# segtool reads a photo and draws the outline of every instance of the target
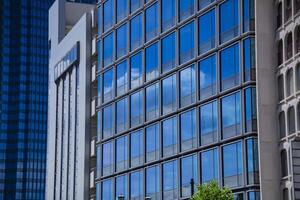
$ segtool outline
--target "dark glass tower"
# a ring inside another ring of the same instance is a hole
[[[0,199],[44,199],[45,185],[46,151],[47,115],[48,55],[48,8],[50,7],[52,0],[18,0],[16,1],[4,0],[0,2],[0,24],[1,28],[0,39],[0,140]]]

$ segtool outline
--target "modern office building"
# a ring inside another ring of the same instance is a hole
[[[299,199],[300,117],[299,95],[300,85],[300,0],[99,0],[97,5],[98,13],[98,26],[96,31],[93,8],[77,7],[79,14],[75,17],[69,3],[64,5],[58,0],[50,10],[50,27],[51,55],[49,69],[49,109],[54,112],[49,114],[48,168],[47,199],[69,199],[75,186],[81,194],[74,199],[89,199],[106,200],[121,199],[142,200],[146,199],[157,200],[189,199],[197,185],[216,180],[220,185],[229,187],[235,194],[235,199],[256,200],[286,200]],[[69,58],[70,50],[77,47],[75,58]],[[73,175],[65,171],[70,170],[78,175],[78,183]]]
[[[15,1],[5,0],[0,2],[0,24],[1,28],[0,35],[0,200],[15,199],[35,199],[39,200],[44,199],[45,189],[46,159],[47,119],[48,73],[48,10],[51,4],[52,0],[39,0]]]

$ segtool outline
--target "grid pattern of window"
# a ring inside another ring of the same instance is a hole
[[[99,11],[104,15],[99,20],[98,42],[100,49],[98,53],[98,79],[100,87],[98,91],[100,102],[97,109],[98,116],[102,116],[98,123],[98,148],[104,161],[97,164],[97,199],[116,198],[120,195],[128,199],[144,199],[149,196],[153,199],[176,199],[190,197],[192,178],[196,184],[216,179],[219,183],[241,191],[247,192],[250,185],[259,190],[256,139],[257,134],[255,86],[255,63],[253,17],[253,2],[248,0],[241,1],[235,0],[217,1],[163,0],[127,0],[124,17],[120,20],[112,19],[108,28],[105,28],[105,4],[109,3],[112,8],[118,8],[118,0],[99,1]],[[112,42],[110,47],[106,47],[106,41],[111,35],[117,43]],[[119,177],[126,177],[127,182],[119,183]],[[121,34],[117,33],[124,27],[129,27]],[[255,196],[253,191],[242,195]],[[115,196],[105,197],[111,191]],[[124,193],[113,193],[120,190]],[[228,164],[227,159],[233,161]],[[109,108],[109,114],[105,114]],[[104,190],[104,186],[110,188]]]

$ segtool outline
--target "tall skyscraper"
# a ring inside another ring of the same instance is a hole
[[[68,141],[73,141],[73,131],[70,137],[63,132],[66,117],[63,113],[71,107],[64,102],[77,97],[70,97],[70,89],[64,87],[72,80],[73,69],[80,70],[78,84],[90,92],[78,92],[82,102],[77,104],[81,108],[74,117],[80,116],[81,130],[77,137],[81,142],[84,156],[80,158],[83,167],[78,169],[80,174],[85,174],[79,187],[87,187],[84,182],[89,180],[89,185],[84,194],[95,200],[129,199],[142,200],[146,199],[160,200],[189,199],[198,184],[204,184],[215,179],[222,186],[227,186],[235,193],[235,199],[256,200],[286,200],[299,199],[300,117],[299,95],[300,83],[300,0],[99,0],[97,5],[98,9],[98,35],[93,34],[94,29],[81,24],[85,17],[78,20],[57,50],[52,50],[60,60],[72,45],[64,45],[68,37],[79,37],[76,33],[80,26],[83,33],[91,32],[89,39],[84,35],[73,41],[79,41],[80,57],[73,63],[61,65],[57,62],[50,63],[50,91],[53,96],[49,101],[49,105],[53,105],[53,114],[49,114],[49,121],[53,126],[49,133],[49,150],[49,195],[65,194],[57,187],[66,188],[56,179],[65,178],[63,170],[67,169],[68,158],[63,156],[72,154],[62,153]],[[65,29],[57,18],[55,26]],[[57,28],[49,31],[64,36]],[[98,60],[95,61],[96,45]],[[77,124],[69,122],[75,129]],[[56,16],[54,12],[50,12],[50,16]],[[56,170],[63,171],[59,175]]]
[[[1,28],[0,39],[0,140],[0,199],[44,199],[45,189],[46,155],[47,123],[47,104],[48,82],[48,10],[51,4],[51,0],[29,0],[25,1],[21,0],[13,1],[5,0],[0,2],[0,24]]]

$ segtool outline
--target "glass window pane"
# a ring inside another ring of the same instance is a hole
[[[144,156],[144,152],[143,154],[144,149],[143,138],[143,134],[142,129],[131,134],[131,154],[131,167],[139,166],[139,165],[143,164]]]
[[[196,84],[195,69],[194,65],[191,66],[181,71],[180,72],[180,106],[183,107],[187,106],[195,102],[196,96],[195,91],[196,93]]]
[[[104,49],[103,53],[103,57],[104,67],[106,67],[111,64],[114,60],[113,61],[114,57],[114,34],[112,33],[110,34],[104,38],[103,43],[104,47],[102,48]]]
[[[108,30],[109,28],[113,26],[114,20],[114,7],[113,2],[115,1],[111,0],[107,0],[104,4],[104,8],[103,6],[104,11],[104,15],[103,19],[104,23],[103,21],[104,32]]]
[[[245,199],[244,194],[245,193],[235,193],[234,196],[234,200],[244,200]]]
[[[178,193],[177,188],[178,188],[177,169],[177,163],[176,161],[173,161],[163,164],[163,199],[166,200],[171,200],[178,199]]]
[[[229,145],[223,147],[223,184],[228,187],[235,187],[242,186],[243,184],[243,163],[242,148],[242,144],[243,143],[240,142]]]
[[[117,112],[116,119],[116,123],[117,133],[120,133],[126,130],[127,129],[128,117],[127,119],[128,111],[128,102],[127,98],[125,98],[117,102],[116,107]]]
[[[162,30],[163,32],[172,27],[175,25],[175,20],[176,4],[176,0],[162,0]]]
[[[164,157],[168,156],[173,155],[176,153],[177,153],[177,118],[175,117],[173,117],[164,121],[163,120],[162,127],[163,135],[162,139],[163,139],[162,143],[163,149],[163,155]]]
[[[102,149],[102,159],[103,157],[102,164],[102,175],[104,176],[109,175],[113,173],[113,159],[114,155],[113,150],[113,144],[114,143],[111,142],[103,144]]]
[[[124,197],[124,200],[128,200],[128,186],[127,182],[128,180],[127,175],[123,175],[116,178],[116,197],[118,200],[118,197]]]
[[[196,147],[197,147],[197,140],[196,136],[197,132],[196,127],[196,111],[194,108],[193,110],[186,112],[180,115],[180,120],[181,146],[181,151],[184,151],[192,149]]]
[[[221,90],[223,91],[227,89],[231,88],[240,84],[240,61],[239,48],[239,44],[235,44],[235,45],[228,48],[222,51],[221,52],[220,58],[221,82]]]
[[[111,69],[107,71],[103,74],[103,99],[104,103],[108,101],[113,99],[114,95],[114,89],[113,91],[114,86],[113,85],[114,73],[113,69]]]
[[[128,141],[127,136],[123,136],[125,137],[118,138],[116,141],[116,171],[118,172],[127,169],[128,165],[128,153],[127,149],[128,145]]]
[[[217,105],[218,105],[216,101],[213,102],[200,107],[200,129],[201,141],[201,145],[205,145],[213,143],[217,141],[218,139],[218,110]]]
[[[102,200],[112,200],[113,198],[113,183],[112,179],[109,179],[102,182]]]
[[[146,41],[148,41],[152,39],[153,38],[158,35],[158,7],[156,2],[155,4],[148,8],[145,13],[146,17],[145,27],[146,35]]]
[[[157,124],[155,124],[146,128],[146,162],[148,162],[156,160],[159,158],[159,125]]]
[[[130,60],[131,82],[131,89],[132,89],[141,85],[142,83],[142,52],[139,52],[139,53],[131,57]]]
[[[250,132],[257,131],[257,112],[256,107],[257,109],[256,102],[256,89],[254,88],[247,88],[245,91],[245,116],[246,120],[245,125],[245,130],[246,132]]]
[[[201,54],[206,52],[214,48],[215,46],[215,37],[216,32],[215,27],[215,11],[214,9],[199,17],[199,53]]]
[[[216,89],[217,77],[216,73],[217,69],[216,62],[216,56],[214,55],[209,57],[204,60],[200,61],[199,66],[199,76],[200,82],[199,80],[200,86],[200,99],[202,100],[206,98],[216,94]]]
[[[142,6],[143,4],[143,0],[130,0],[130,4],[131,12],[132,13]]]
[[[193,58],[194,56],[194,22],[191,22],[180,29],[179,34],[180,43],[179,52],[180,64],[181,64]],[[185,1],[187,0],[183,0]]]
[[[151,200],[158,200],[160,199],[160,195],[159,178],[160,177],[159,170],[159,166],[153,166],[155,167],[147,168],[146,171],[146,197],[150,197]]]
[[[173,33],[162,39],[162,71],[163,73],[168,71],[174,68],[176,63],[176,57],[175,59],[176,53],[176,37],[175,33]]]
[[[127,24],[124,24],[124,25],[117,29],[117,59],[122,57],[123,56],[127,53]]]
[[[207,183],[213,180],[219,181],[219,158],[218,149],[211,149],[213,150],[206,151],[201,153],[201,182],[202,184]]]
[[[157,77],[158,77],[158,43],[155,43],[147,48],[146,47],[145,57],[145,61],[146,81],[152,80],[153,79]]]
[[[127,92],[128,86],[128,78],[127,65],[127,61],[125,61],[117,65],[117,83],[117,96],[123,95],[123,94]]]
[[[204,8],[210,4],[216,1],[214,0],[198,0],[199,8],[200,10]]]
[[[259,167],[258,150],[258,146],[257,139],[248,139],[246,142],[246,146],[247,164],[247,183],[250,184],[258,184],[259,182]]]
[[[177,94],[176,96],[176,75],[173,75],[163,80],[162,85],[162,90],[163,88],[162,94],[163,110],[163,114],[169,113],[176,110],[177,105],[176,98]]]
[[[146,120],[148,121],[157,118],[159,115],[159,83],[154,84],[146,88]]]
[[[143,117],[143,98],[142,91],[135,93],[132,95],[131,96],[131,100],[130,104],[131,106],[130,117],[130,121],[131,127],[137,126],[138,125],[142,123]]]
[[[179,13],[180,21],[181,21],[185,19],[194,14],[194,0],[179,0],[179,9],[180,15]]]
[[[193,187],[195,192],[197,190],[198,176],[198,168],[197,155],[191,155],[193,156],[186,157],[181,159],[181,196],[184,197],[190,197],[191,195],[191,186],[192,178],[194,183]]]
[[[136,171],[138,172],[131,173],[130,176],[130,199],[135,200],[144,200],[143,198],[144,194],[143,189],[143,175],[142,171]]]
[[[240,134],[241,132],[241,117],[240,98],[240,93],[236,93],[234,94],[226,97],[222,99],[221,104],[222,102],[222,114],[222,135],[223,139],[229,138]]]
[[[99,40],[97,43],[97,52],[98,50],[97,55],[98,55],[97,62],[98,62],[97,71],[100,71],[102,68],[102,63],[103,65],[102,60],[103,62],[102,55],[102,48],[101,50],[102,46],[102,42]]]
[[[113,106],[111,105],[106,107],[104,107],[102,113],[103,111],[103,121],[102,125],[103,131],[102,129],[103,135],[103,139],[105,139],[113,135],[114,121],[114,117]]]
[[[253,38],[246,38],[248,39],[244,40],[244,77],[246,83],[246,81],[255,80],[256,78],[256,72],[255,67],[256,69],[255,61],[256,63],[255,56],[256,58],[255,49],[255,39]]]
[[[123,19],[127,16],[128,12],[128,1],[126,0],[116,0],[117,8],[117,22],[121,21]]]
[[[244,23],[243,24],[243,28],[244,32],[251,31],[249,30],[254,30],[255,22],[255,11],[254,0],[244,0],[243,7],[243,19]]]
[[[239,35],[239,0],[229,0],[227,1],[226,1],[220,5],[220,42],[223,43]]]
[[[260,200],[260,192],[258,191],[250,191],[252,192],[248,192],[248,200]]]
[[[131,21],[131,30],[130,39],[131,37],[130,44],[130,49],[133,50],[142,45],[143,40],[142,19],[142,14],[137,15],[139,16],[134,17]]]

